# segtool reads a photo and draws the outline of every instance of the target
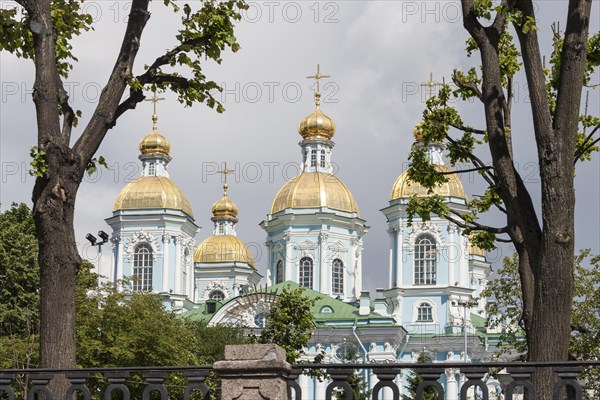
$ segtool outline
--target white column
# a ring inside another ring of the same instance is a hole
[[[169,245],[170,239],[168,235],[164,234],[162,238],[163,251],[162,274],[162,289],[161,291],[165,292],[169,292],[168,282],[169,272]]]
[[[362,290],[362,239],[360,239],[356,251],[356,258],[357,256],[356,265],[357,265],[356,270],[357,268],[356,275],[356,288],[357,298],[359,297]]]
[[[448,286],[454,286],[455,282],[455,274],[456,264],[461,261],[456,257],[458,256],[456,250],[461,249],[460,242],[460,238],[457,242],[456,234],[457,228],[451,224],[448,227],[448,262],[449,266],[448,275]]]
[[[182,252],[181,251],[181,236],[175,238],[175,263],[174,288],[174,292],[178,294],[181,293],[181,277],[182,273],[181,256]]]
[[[326,380],[320,381],[315,378],[314,383],[315,381],[316,387],[315,400],[325,400],[326,398],[326,388],[329,383],[330,382]]]
[[[308,399],[312,397],[309,394],[310,386],[310,382],[311,378],[307,375],[301,374],[298,378],[298,383],[301,389],[302,393],[302,399]]]
[[[460,379],[458,387],[458,396],[460,396],[460,392],[462,388],[462,386],[466,383],[467,379],[465,375],[466,374],[461,373],[458,371],[460,374]]]
[[[389,275],[388,279],[389,283],[389,288],[392,288],[396,286],[394,283],[393,278],[393,272],[395,268],[394,261],[394,232],[393,228],[389,228],[387,231],[389,236]]]
[[[271,275],[273,275],[269,272],[274,271],[274,267],[272,263],[273,258],[271,252],[272,242],[269,238],[265,243],[265,244],[267,251],[267,264],[266,279],[266,283],[267,287],[272,285]]]
[[[328,277],[328,272],[331,268],[328,268],[329,263],[326,252],[328,234],[325,232],[321,232],[319,236],[320,242],[320,251],[318,263],[320,273],[319,286],[319,291],[326,295],[330,293],[330,287]],[[313,290],[315,288],[313,282]]]
[[[459,235],[461,246],[462,253],[461,262],[462,267],[461,274],[461,278],[463,281],[463,287],[470,287],[469,270],[468,242],[466,237],[462,235]]]
[[[295,264],[297,260],[292,260],[291,247],[291,242],[290,244],[291,238],[288,232],[284,235],[285,243],[285,258],[284,262],[285,268],[285,275],[284,280],[290,280],[294,282],[298,283],[297,276],[292,276],[292,271],[291,267],[293,261]]]
[[[123,241],[122,237],[119,237],[115,239],[117,242],[116,272],[115,273],[116,275],[114,281],[115,282],[123,278],[123,260],[124,256],[123,249]],[[119,288],[121,288],[121,285],[119,285]]]
[[[401,226],[399,226],[395,228],[396,244],[396,266],[397,286],[400,287],[404,284],[403,279],[403,230]]]
[[[446,369],[445,373],[446,375],[446,400],[458,400],[458,390],[456,377],[457,369]]]
[[[369,386],[369,390],[371,390],[372,391],[379,381],[379,380],[376,375],[376,374],[373,373],[373,370],[370,370],[369,373],[369,383],[368,381]],[[377,398],[379,399],[383,399],[385,397],[382,397],[384,391],[382,390],[381,389]]]
[[[357,270],[356,265],[356,250],[358,243],[357,239],[353,236],[350,240],[350,252],[349,263],[347,267],[350,277],[350,281],[348,286],[345,290],[345,300],[354,300],[358,299],[359,295],[356,291],[356,274]]]

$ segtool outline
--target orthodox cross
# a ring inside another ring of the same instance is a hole
[[[320,72],[320,64],[318,64],[317,67],[317,71],[315,75],[307,76],[308,79],[314,79],[316,80],[316,84],[317,86],[315,94],[316,101],[317,107],[320,103],[320,95],[321,97],[320,90],[320,80],[324,78],[329,78],[332,76],[330,75],[322,75]]]
[[[166,98],[157,97],[155,91],[153,91],[153,95],[151,99],[146,99],[143,101],[149,101],[153,103],[153,114],[152,118],[153,122],[153,130],[157,130],[157,113],[156,111],[158,102],[163,100]]]
[[[228,187],[227,180],[227,175],[235,172],[235,170],[231,170],[227,169],[227,164],[226,161],[223,165],[223,169],[217,171],[217,173],[222,174],[224,179],[224,183],[223,187],[224,191],[224,196],[227,196],[227,191]]]
[[[430,78],[428,82],[424,82],[419,85],[422,87],[424,87],[427,93],[427,99],[428,99],[434,96],[433,95],[435,88],[443,85],[443,83],[435,82],[433,80],[433,75],[434,74],[430,73]]]

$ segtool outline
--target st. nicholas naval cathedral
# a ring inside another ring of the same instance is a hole
[[[408,222],[407,203],[412,196],[428,196],[427,189],[409,179],[407,172],[401,173],[391,188],[388,204],[381,210],[387,220],[389,239],[388,288],[371,293],[363,290],[363,238],[369,229],[351,192],[333,172],[335,122],[321,110],[318,80],[324,77],[317,68],[314,111],[300,121],[301,173],[283,185],[275,195],[266,219],[259,223],[266,233],[266,277],[259,274],[252,254],[242,239],[237,237],[238,208],[229,196],[227,182],[223,187],[223,196],[212,205],[213,231],[196,246],[197,226],[190,202],[185,194],[169,177],[170,147],[168,139],[157,131],[156,107],[153,117],[153,130],[139,142],[142,176],[124,187],[116,199],[111,217],[106,220],[112,229],[113,260],[111,281],[132,276],[131,284],[133,291],[150,291],[162,294],[167,306],[193,319],[206,321],[210,324],[239,323],[251,328],[264,326],[276,289],[305,287],[304,295],[317,299],[314,306],[315,329],[304,359],[311,360],[318,354],[324,354],[324,363],[349,362],[382,363],[415,361],[424,351],[435,363],[486,361],[492,356],[496,334],[485,329],[484,301],[474,302],[485,287],[491,269],[483,251],[472,245],[456,224],[435,216],[425,223],[416,218],[410,226]],[[465,211],[467,198],[458,174],[449,174],[447,182],[435,188],[434,193],[443,196],[450,207],[457,212]],[[324,399],[327,383],[301,374],[298,382],[309,399]],[[456,399],[465,377],[456,369],[448,369],[442,379],[447,399]],[[452,171],[444,162],[444,148],[440,143],[427,144],[430,160],[440,172]],[[419,125],[414,130],[415,146],[422,146]],[[377,377],[373,375],[366,377],[370,388],[376,384]],[[231,171],[225,166],[221,171],[226,178]],[[406,377],[398,376],[399,386]]]

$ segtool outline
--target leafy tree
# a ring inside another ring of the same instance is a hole
[[[24,204],[17,204],[13,203],[11,208],[0,214],[0,336],[17,336],[34,335],[39,332],[38,322],[39,318],[39,275],[37,265],[37,240],[35,234],[35,225],[29,208]]]
[[[77,61],[71,42],[73,38],[93,28],[91,15],[84,13],[79,0],[16,0],[22,9],[0,9],[0,49],[32,61],[35,68],[33,95],[37,120],[37,145],[31,151],[33,172],[37,177],[32,196],[39,250],[41,301],[41,366],[45,368],[69,368],[75,366],[75,298],[76,276],[81,266],[81,259],[77,251],[73,225],[76,194],[86,170],[93,170],[97,164],[106,164],[102,157],[94,157],[108,130],[115,126],[120,116],[145,99],[143,88],[174,91],[181,102],[189,106],[196,102],[202,102],[222,113],[223,107],[210,93],[219,86],[206,78],[201,68],[209,60],[220,62],[222,52],[229,48],[235,52],[240,47],[234,35],[234,23],[241,18],[239,10],[247,7],[243,0],[206,0],[199,4],[180,6],[172,0],[164,0],[165,5],[181,16],[181,26],[171,49],[159,55],[144,67],[134,66],[146,24],[151,15],[148,10],[149,0],[132,0],[125,31],[114,61],[114,68],[107,78],[97,105],[78,137],[72,137],[72,131],[82,117],[81,112],[72,106],[63,82]],[[56,388],[64,391],[66,383],[64,379]]]
[[[410,370],[407,378],[406,393],[401,395],[402,400],[412,400],[417,399],[417,390],[420,383],[424,381],[423,377],[415,370]],[[422,400],[437,400],[437,390],[432,386],[428,386],[424,388]],[[420,364],[430,363],[431,359],[429,355],[425,352],[421,352],[416,362]]]
[[[114,285],[98,286],[98,275],[92,272],[94,265],[84,260],[77,277],[76,299],[77,303],[77,366],[86,368],[193,365],[208,365],[223,358],[225,344],[242,344],[248,341],[241,328],[225,326],[209,326],[205,323],[187,320],[176,314],[165,310],[159,296],[144,292],[121,292],[116,290]],[[14,204],[10,209],[0,214],[0,252],[1,280],[0,293],[2,300],[0,307],[0,368],[31,368],[39,366],[39,311],[39,271],[34,222],[30,208],[23,204]],[[171,374],[165,383],[172,398],[181,398],[186,384],[185,379],[181,374]],[[141,376],[133,375],[127,382],[133,394],[140,398],[145,384]],[[88,385],[94,393],[101,393],[106,384],[102,379],[90,379]],[[18,375],[16,379],[16,389],[23,393],[28,388],[27,375]],[[219,382],[213,377],[206,382],[217,392]]]
[[[583,249],[575,258],[574,296],[572,302],[571,340],[569,346],[570,359],[578,360],[598,360],[600,356],[600,255],[592,255],[590,249]],[[503,267],[497,271],[498,277],[490,281],[486,289],[480,295],[485,298],[494,298],[496,301],[486,303],[487,323],[488,328],[501,330],[500,335],[500,341],[496,351],[497,356],[514,353],[525,354],[527,350],[527,342],[523,340],[522,321],[520,317],[522,310],[522,302],[518,272],[518,257],[514,254],[512,258],[504,258]],[[597,398],[600,393],[600,371],[592,368],[587,370],[579,377],[586,382],[586,388],[592,391],[585,394],[591,398]]]
[[[303,296],[304,288],[301,287],[291,290],[285,286],[282,290],[277,293],[275,301],[271,309],[268,314],[265,327],[261,332],[259,337],[254,339],[261,343],[274,343],[279,345],[286,351],[287,361],[291,363],[296,362],[303,353],[303,349],[307,346],[314,330],[314,319],[311,309],[316,300]]]
[[[600,130],[600,119],[591,115],[580,116],[580,103],[583,86],[600,60],[600,33],[589,38],[591,0],[569,0],[566,12],[566,25],[564,33],[555,30],[554,48],[549,61],[550,69],[544,67],[538,39],[537,22],[533,0],[501,0],[499,4],[488,0],[461,0],[464,26],[470,36],[466,46],[468,56],[480,53],[481,75],[475,67],[466,72],[455,71],[452,79],[456,89],[444,84],[436,97],[428,100],[423,122],[420,127],[423,145],[438,141],[446,144],[451,163],[468,163],[469,167],[461,171],[477,171],[488,186],[483,195],[470,201],[464,213],[451,209],[441,196],[410,200],[408,212],[427,220],[431,211],[454,222],[466,233],[475,232],[475,243],[490,250],[495,240],[512,242],[519,256],[519,266],[523,303],[523,326],[527,333],[528,361],[566,360],[568,356],[573,289],[572,268],[574,264],[574,168],[577,161],[588,158],[600,139],[593,136]],[[526,75],[533,125],[531,135],[536,144],[541,184],[541,204],[536,205],[518,170],[513,147],[513,137],[528,135],[512,125],[513,79],[522,66]],[[409,177],[429,188],[447,180],[444,172],[440,172],[428,161],[425,146],[413,146],[410,157]],[[455,100],[476,99],[482,104],[486,127],[475,128],[463,121],[456,108],[450,105]],[[551,398],[548,382],[554,378],[548,369],[541,369],[533,378],[541,398]],[[505,214],[506,223],[499,227],[484,225],[478,221],[479,215],[492,209]],[[518,39],[520,50],[514,45],[511,26]]]
[[[367,400],[371,398],[371,391],[367,389],[367,385],[364,378],[363,371],[353,370],[353,373],[348,377],[347,381],[350,385],[352,389],[352,400]],[[352,363],[356,362],[357,356],[357,352],[353,349],[349,349],[345,356],[343,361]],[[342,390],[336,394],[336,400],[345,400],[345,392]]]

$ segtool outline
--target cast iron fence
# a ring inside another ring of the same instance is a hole
[[[600,361],[588,362],[536,363],[442,363],[420,364],[409,363],[393,364],[295,364],[288,379],[289,397],[295,400],[313,400],[352,399],[352,386],[348,380],[356,371],[371,377],[372,387],[363,389],[370,390],[369,399],[400,400],[406,390],[397,378],[409,370],[420,374],[423,379],[416,391],[417,400],[423,399],[426,387],[433,387],[440,400],[446,400],[445,374],[448,369],[459,370],[463,379],[462,384],[456,386],[456,398],[463,400],[525,399],[536,400],[536,391],[531,382],[531,376],[537,368],[551,368],[556,374],[558,380],[552,384],[553,400],[568,398],[578,400],[585,398],[600,398],[596,388],[600,383],[584,377],[593,369],[600,378]],[[38,369],[0,370],[0,400],[40,399],[58,400],[50,391],[49,383],[57,375],[63,376],[69,383],[66,399],[90,400],[131,399],[153,400],[157,399],[210,400],[219,399],[219,378],[210,365],[195,367],[155,367],[58,370]],[[309,377],[309,390],[304,393],[298,380],[303,372],[325,376],[324,398],[315,397],[315,379]],[[502,391],[490,393],[488,386],[493,380]]]

